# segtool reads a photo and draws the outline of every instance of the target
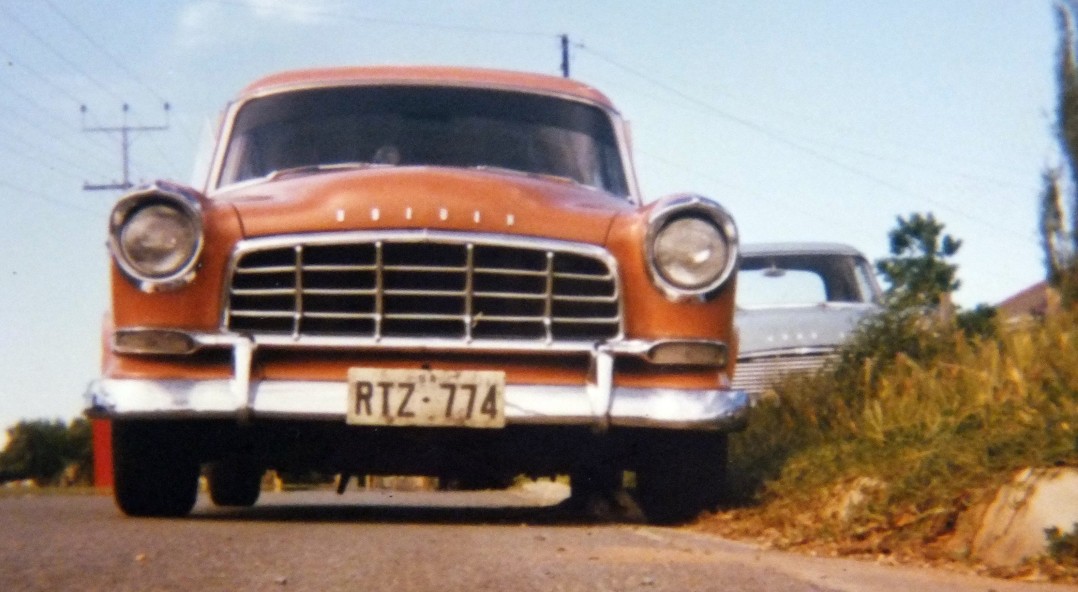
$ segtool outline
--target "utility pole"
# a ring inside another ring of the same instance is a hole
[[[130,160],[129,155],[132,132],[144,132],[163,131],[169,129],[168,118],[170,106],[167,102],[163,106],[166,118],[166,124],[154,126],[129,126],[127,120],[129,108],[127,103],[123,103],[123,124],[119,126],[110,126],[86,127],[85,122],[86,106],[82,105],[80,109],[83,119],[83,131],[89,133],[119,133],[121,137],[122,161],[122,181],[104,184],[91,184],[85,181],[83,189],[87,191],[96,190],[127,190],[134,186],[130,179]]]
[[[560,35],[561,47],[561,70],[564,78],[570,78],[569,53],[569,38],[567,34]]]

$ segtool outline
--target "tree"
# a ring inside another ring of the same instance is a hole
[[[1064,227],[1063,218],[1061,179],[1061,171],[1057,168],[1046,170],[1042,175],[1043,189],[1041,197],[1040,228],[1041,241],[1045,254],[1046,277],[1051,284],[1058,284],[1062,279],[1072,255],[1068,248],[1067,233]]]
[[[66,468],[74,466],[76,479],[85,481],[90,478],[92,462],[91,427],[85,419],[76,419],[69,424],[56,420],[25,420],[8,429],[9,442],[0,455],[0,482],[21,479],[32,479],[39,485],[54,485],[62,482]]]
[[[941,297],[957,289],[961,284],[956,277],[957,265],[948,263],[946,259],[955,255],[961,246],[961,241],[942,233],[944,225],[936,220],[931,213],[924,215],[915,212],[909,218],[897,217],[897,227],[889,232],[891,257],[881,259],[876,262],[877,269],[889,284],[886,294],[890,305],[897,308],[934,307],[940,304]]]
[[[1078,195],[1078,47],[1075,36],[1075,0],[1064,0],[1056,3],[1057,26],[1059,37],[1057,72],[1058,91],[1055,130],[1063,161],[1062,169],[1069,173],[1069,188],[1062,183],[1064,175],[1060,168],[1048,168],[1042,175],[1043,189],[1040,198],[1040,229],[1042,246],[1045,252],[1046,276],[1049,282],[1059,289],[1065,303],[1078,302]],[[1069,227],[1064,221],[1064,201],[1069,201],[1071,217]],[[1064,195],[1069,189],[1069,200],[1065,200]]]

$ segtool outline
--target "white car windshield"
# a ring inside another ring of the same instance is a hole
[[[358,86],[308,89],[270,95],[246,101],[233,122],[218,186],[264,177],[292,169],[340,164],[411,165],[506,169],[523,173],[556,176],[618,195],[629,193],[612,121],[604,111],[588,104],[547,96],[482,89],[409,86]]]
[[[846,255],[830,254],[776,254],[745,257],[738,272],[737,301],[740,308],[751,308],[781,306],[814,305],[824,303],[878,303],[879,294],[868,263],[860,258]]]

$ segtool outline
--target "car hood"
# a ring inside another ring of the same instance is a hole
[[[298,174],[236,187],[213,196],[234,206],[246,237],[301,233],[364,230],[419,229],[526,235],[604,245],[612,219],[620,212],[634,209],[628,200],[559,179],[507,172],[429,167],[380,168]]]
[[[817,350],[837,347],[845,342],[856,325],[866,317],[880,310],[875,304],[824,303],[819,305],[745,309],[738,309],[735,314],[735,321],[740,333],[740,357],[800,349]]]

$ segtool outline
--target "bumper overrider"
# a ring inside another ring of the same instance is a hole
[[[723,342],[704,340],[671,340],[653,341],[627,340],[599,344],[590,351],[592,373],[586,385],[505,384],[505,416],[507,425],[581,425],[602,429],[613,427],[727,431],[743,429],[751,402],[746,392],[729,388],[689,389],[665,387],[627,387],[614,384],[614,359],[624,356],[672,367],[726,366],[727,347]],[[350,387],[346,381],[284,380],[253,380],[252,367],[257,349],[266,346],[247,336],[146,330],[122,330],[113,336],[114,353],[140,354],[144,343],[173,348],[176,354],[210,347],[231,349],[233,371],[231,378],[209,379],[103,378],[94,382],[86,392],[88,416],[116,419],[225,419],[308,420],[345,421]]]

